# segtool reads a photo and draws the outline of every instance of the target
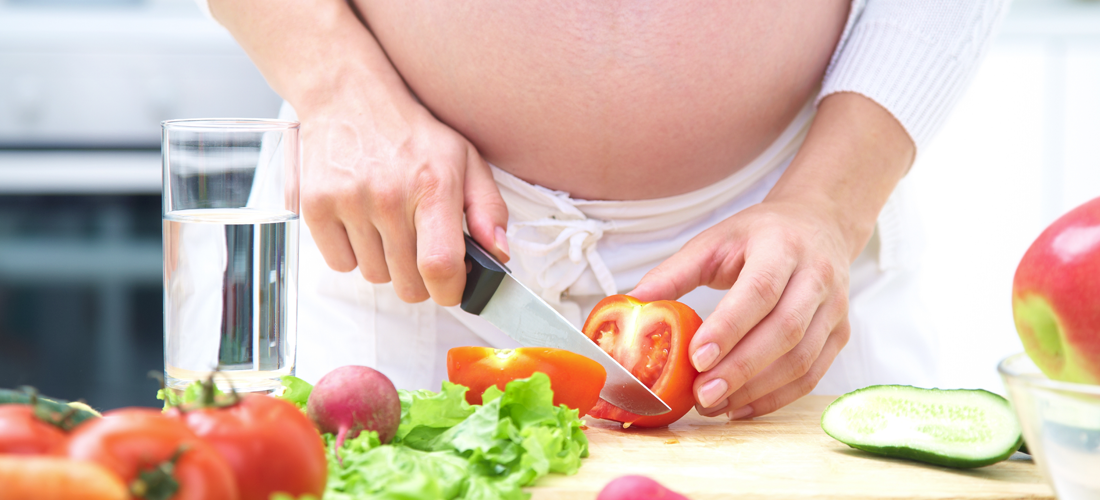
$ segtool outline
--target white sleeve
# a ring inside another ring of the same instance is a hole
[[[960,98],[991,42],[993,31],[1008,9],[1008,0],[868,0],[854,0],[847,26],[825,75],[818,100],[836,92],[855,92],[870,98],[888,110],[902,125],[915,143],[918,153],[925,147],[944,122],[950,110]]]

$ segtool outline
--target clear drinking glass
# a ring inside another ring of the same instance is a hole
[[[251,119],[168,120],[162,123],[165,377],[168,388],[179,390],[218,371],[217,384],[223,389],[266,392],[278,388],[281,375],[294,375],[297,317],[298,249],[300,151],[298,122]]]

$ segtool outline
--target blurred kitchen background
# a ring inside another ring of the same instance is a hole
[[[0,0],[0,388],[31,384],[44,393],[68,399],[83,398],[98,408],[138,405],[156,406],[157,383],[146,376],[150,370],[163,370],[162,308],[160,120],[175,118],[208,117],[275,117],[281,101],[226,31],[202,15],[191,0]]]
[[[158,404],[147,371],[163,369],[162,336],[159,121],[175,117],[275,117],[280,101],[229,35],[186,0],[0,0],[0,388],[32,384],[44,393],[70,399],[84,398],[96,408]],[[906,181],[920,207],[926,242],[921,288],[928,319],[941,335],[940,387],[980,387],[1004,393],[994,367],[1000,358],[1022,349],[1013,327],[1010,299],[1012,277],[1018,260],[1038,233],[1061,213],[1100,194],[1100,2],[1077,0],[1020,0],[1015,3],[975,81],[933,144],[923,152]]]

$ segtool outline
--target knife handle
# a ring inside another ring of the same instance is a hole
[[[461,301],[461,309],[473,314],[480,314],[496,291],[509,270],[486,251],[470,236],[464,234],[466,252],[465,261],[471,264],[471,268],[466,277],[466,282]]]

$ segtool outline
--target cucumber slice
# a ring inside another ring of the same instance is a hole
[[[1003,397],[984,390],[943,390],[894,385],[879,385],[857,390],[840,397],[828,406],[822,414],[821,427],[830,436],[851,447],[876,454],[913,460],[954,468],[973,468],[992,464],[1010,457],[1022,444],[1021,430],[1011,406]]]

